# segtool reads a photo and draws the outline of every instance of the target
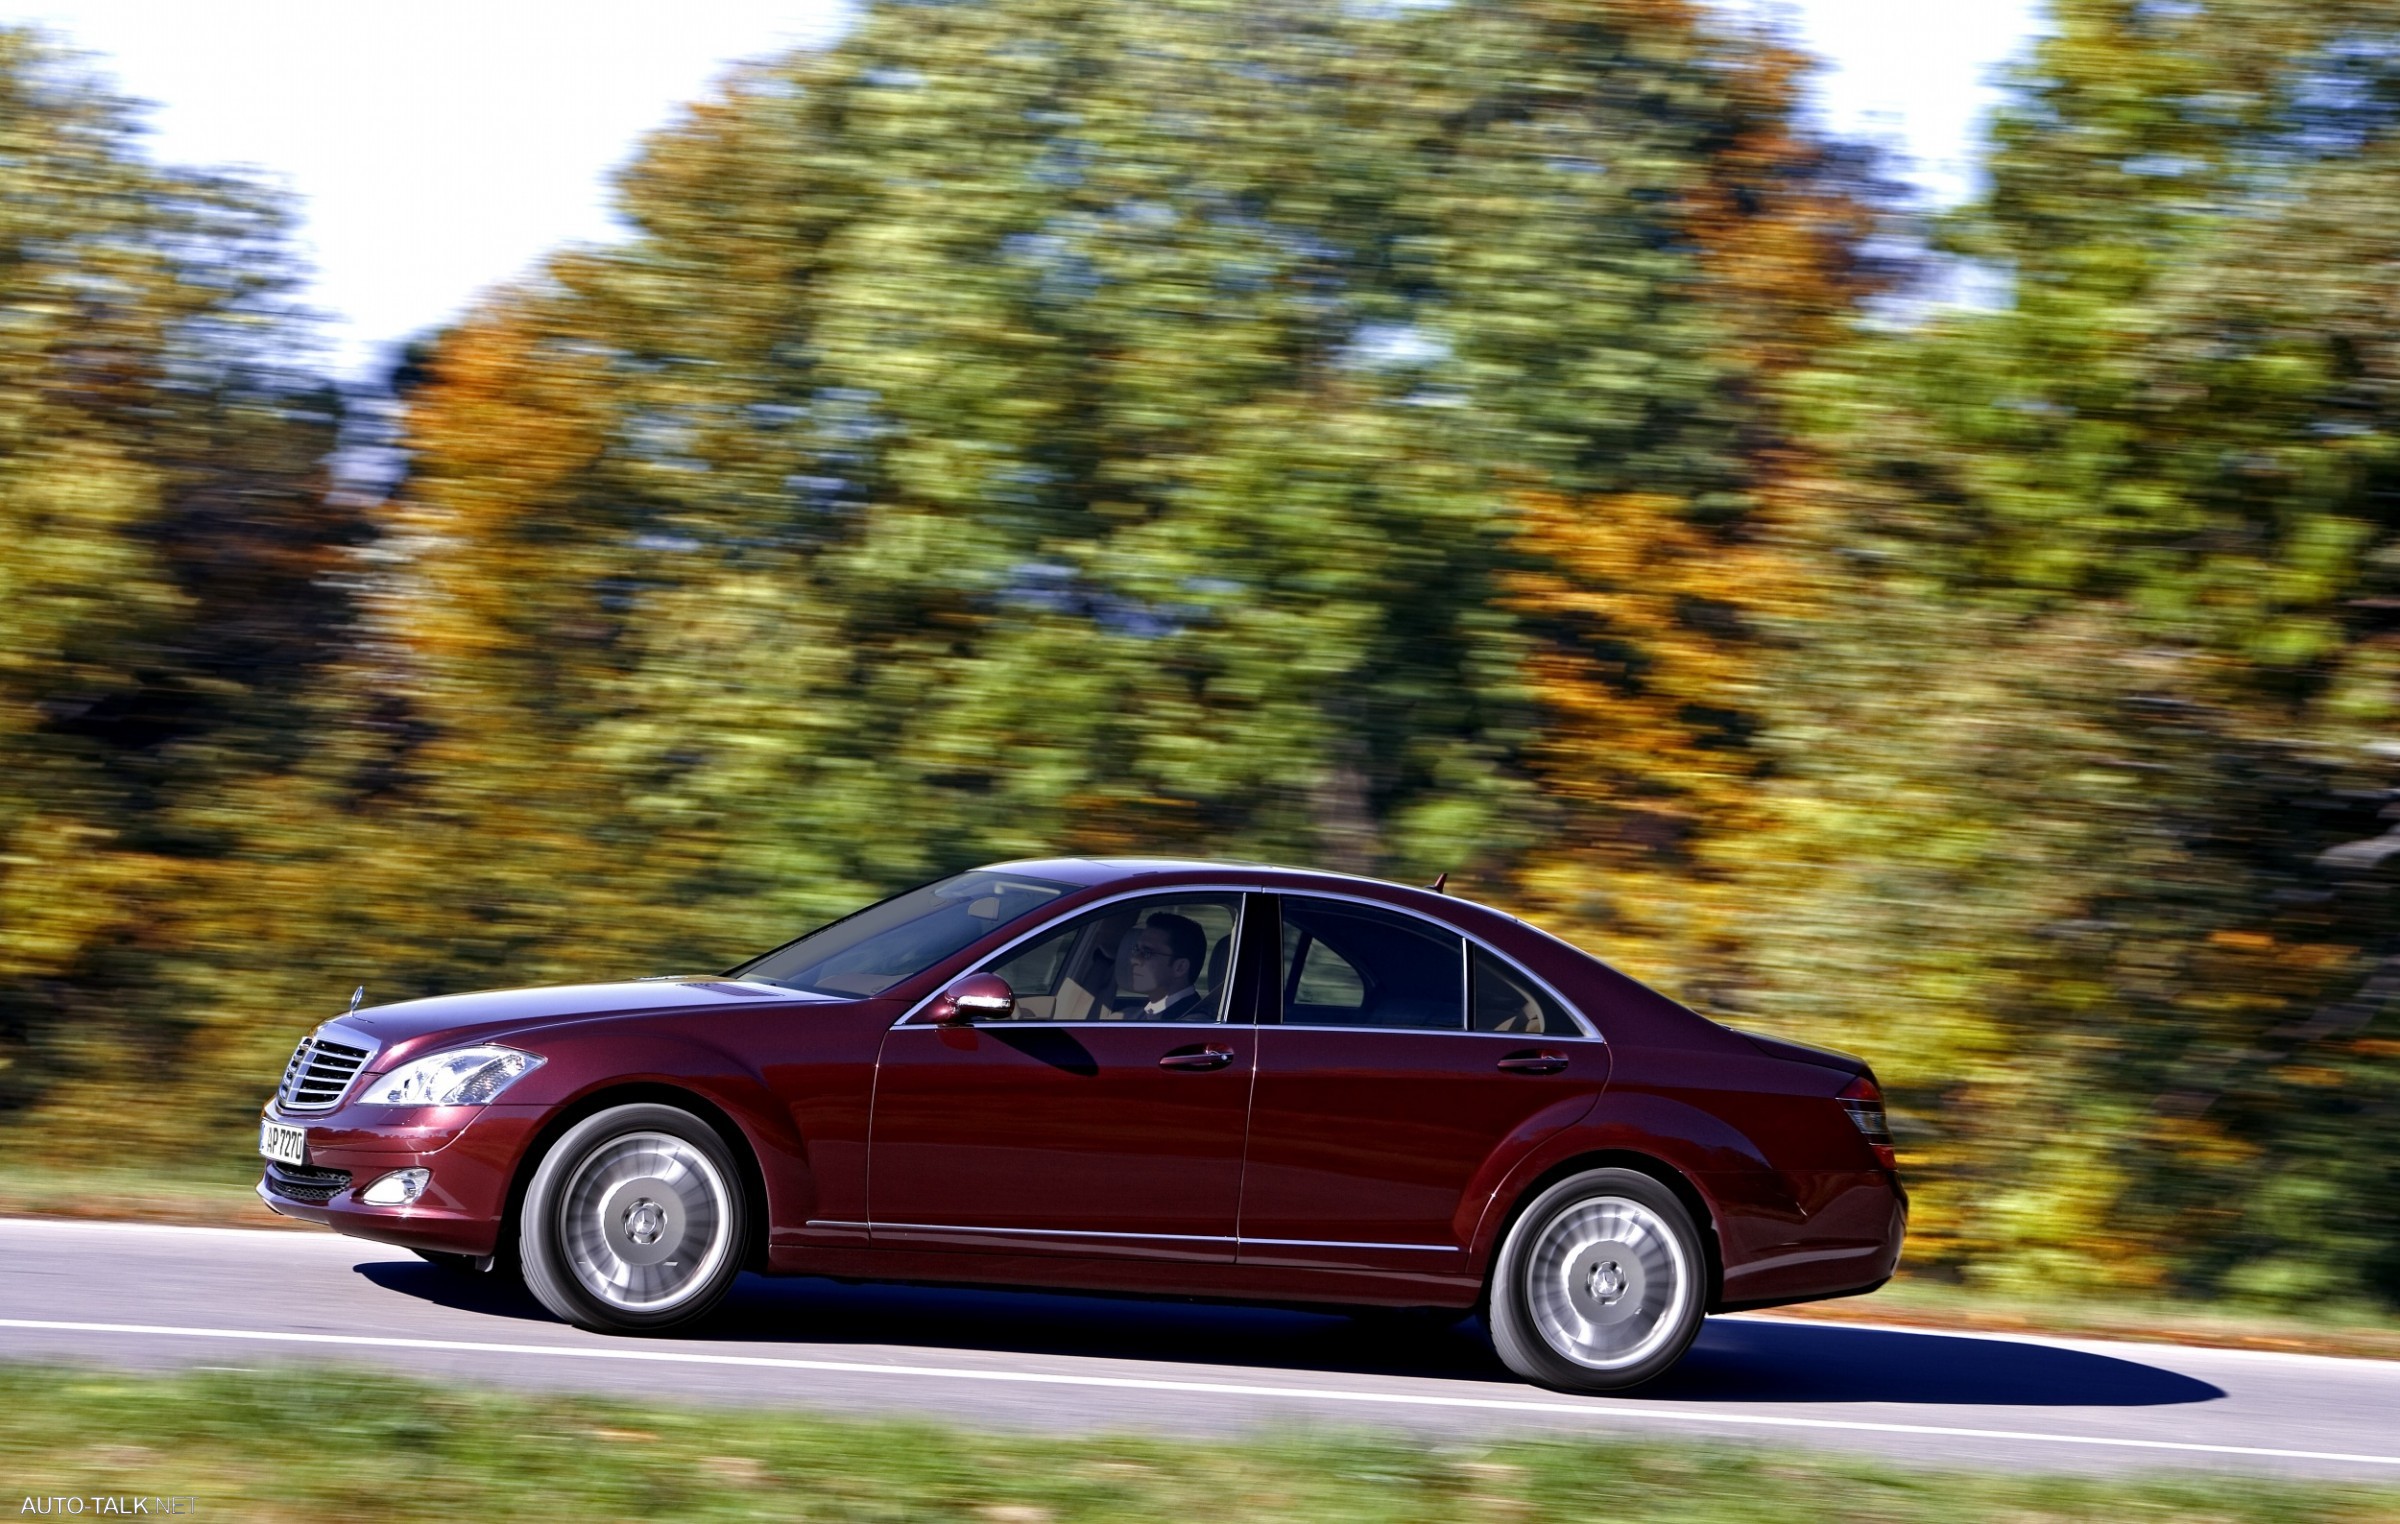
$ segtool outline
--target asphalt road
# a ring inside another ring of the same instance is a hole
[[[519,1287],[453,1276],[396,1251],[329,1234],[0,1219],[0,1359],[61,1359],[125,1367],[260,1368],[285,1361],[327,1361],[542,1390],[924,1416],[992,1427],[1065,1432],[1128,1430],[1223,1436],[1294,1424],[1399,1431],[1460,1442],[1537,1433],[1678,1435],[1859,1451],[1911,1462],[2007,1469],[2106,1470],[2207,1467],[2361,1477],[2400,1485],[2400,1362],[1825,1324],[1752,1315],[1711,1320],[1679,1371],[1629,1398],[1575,1398],[1523,1384],[1497,1365],[1472,1321],[1451,1330],[1391,1331],[1335,1316],[1280,1310],[745,1277],[721,1312],[683,1337],[629,1340],[587,1334],[553,1321]]]

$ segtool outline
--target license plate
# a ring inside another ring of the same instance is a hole
[[[297,1166],[304,1164],[306,1131],[302,1128],[262,1121],[259,1144],[259,1153],[268,1159]]]

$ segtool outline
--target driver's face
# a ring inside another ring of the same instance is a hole
[[[1188,971],[1186,961],[1174,958],[1164,933],[1145,928],[1137,933],[1135,943],[1128,959],[1128,987],[1136,993],[1154,995],[1180,987],[1180,976]]]

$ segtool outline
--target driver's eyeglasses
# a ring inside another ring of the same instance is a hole
[[[1130,954],[1130,961],[1138,961],[1150,959],[1167,959],[1170,955],[1170,950],[1166,948],[1137,944]]]

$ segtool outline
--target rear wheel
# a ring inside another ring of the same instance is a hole
[[[1654,1379],[1676,1364],[1696,1336],[1704,1316],[1705,1260],[1688,1212],[1668,1188],[1635,1170],[1598,1169],[1571,1176],[1544,1191],[1518,1216],[1495,1259],[1489,1296],[1489,1327],[1495,1349],[1508,1368],[1533,1381],[1570,1390],[1616,1392]]]
[[[720,1302],[738,1275],[748,1223],[738,1169],[724,1141],[703,1120],[674,1107],[647,1103],[615,1107],[586,1118],[567,1131],[546,1154],[528,1186],[521,1219],[520,1248],[526,1285],[543,1304],[565,1321],[600,1332],[659,1331],[701,1317]]]

